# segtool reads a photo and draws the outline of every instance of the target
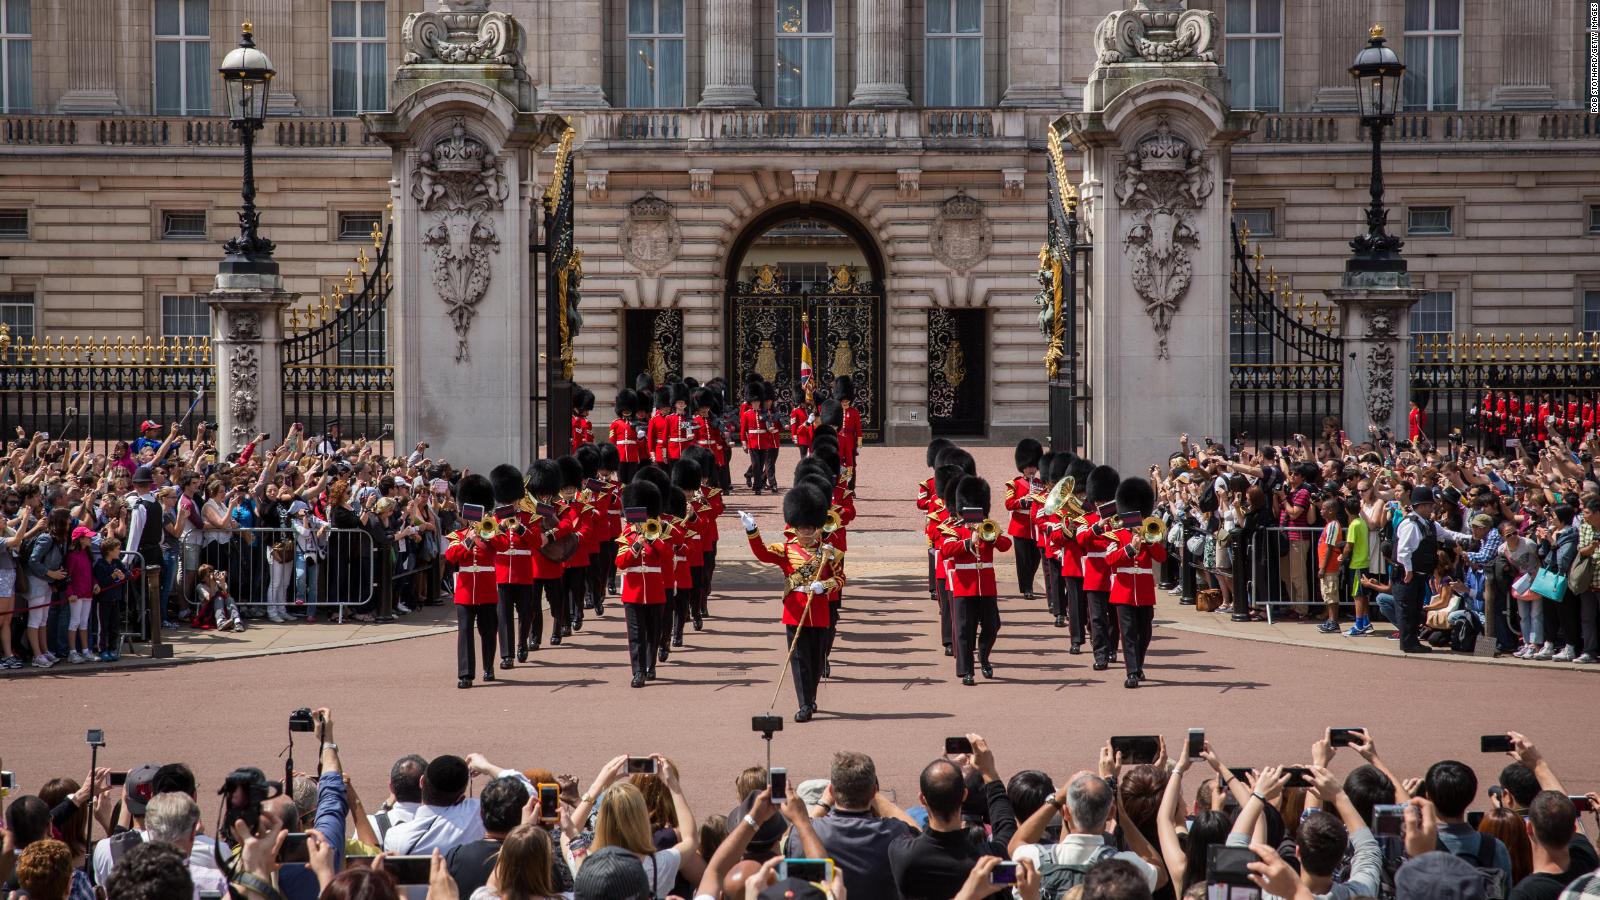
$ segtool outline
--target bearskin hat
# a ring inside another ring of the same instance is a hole
[[[559,484],[562,489],[581,487],[584,475],[582,464],[574,457],[570,455],[563,455],[555,460],[559,470],[560,476]]]
[[[683,491],[692,492],[700,488],[703,478],[703,473],[699,465],[691,460],[681,458],[673,463],[670,475],[671,482],[673,486]]]
[[[830,499],[830,505],[834,491],[834,483],[829,479],[814,472],[795,479],[794,484],[797,486],[802,484],[814,486],[819,490],[825,493]]]
[[[818,486],[808,484],[794,485],[786,492],[783,503],[783,512],[786,523],[793,527],[820,528],[824,525],[831,506],[831,496]]]
[[[459,505],[476,505],[489,511],[495,504],[495,491],[488,477],[477,474],[469,474],[461,479],[457,488],[457,498]]]
[[[683,449],[681,456],[682,459],[691,461],[698,466],[703,477],[710,481],[713,473],[718,469],[714,454],[706,448],[695,445],[689,445]]]
[[[671,403],[670,405],[674,406],[679,402],[683,403],[687,406],[691,399],[691,394],[689,388],[680,382],[669,384],[668,390]]]
[[[1075,484],[1075,493],[1086,493],[1089,478],[1095,467],[1090,461],[1080,458],[1075,458],[1067,467],[1064,474],[1073,477]]]
[[[649,481],[636,480],[625,486],[622,493],[622,504],[624,508],[643,507],[646,511],[648,518],[657,518],[661,515],[663,503],[660,491],[654,484]]]
[[[839,401],[853,401],[855,398],[855,391],[853,380],[848,376],[839,376],[835,378],[833,385],[833,398]]]
[[[709,410],[715,404],[714,392],[704,387],[694,389],[692,397],[692,408],[697,410],[703,408]]]
[[[1024,438],[1018,442],[1014,450],[1014,459],[1015,465],[1019,472],[1027,468],[1039,466],[1043,453],[1042,445],[1037,440],[1030,438]]]
[[[1069,473],[1070,463],[1064,454],[1058,454],[1050,458],[1048,467],[1041,467],[1043,479],[1052,485],[1059,481]]]
[[[686,375],[682,380],[683,384],[692,392],[696,391],[701,386],[697,379]]]
[[[939,456],[945,449],[954,446],[953,442],[945,438],[935,438],[927,445],[926,454],[926,464],[929,469],[936,467]]]
[[[934,477],[935,493],[946,508],[951,508],[954,500],[954,488],[956,483],[967,474],[957,466],[951,465],[942,465],[935,470]]]
[[[1144,516],[1150,516],[1154,511],[1156,500],[1155,490],[1146,479],[1130,477],[1121,481],[1115,492],[1116,509],[1120,513],[1138,513]]]
[[[825,464],[836,473],[842,472],[840,457],[836,449],[827,446],[819,447],[814,445],[812,449],[812,456]]]
[[[515,503],[525,497],[526,489],[523,477],[516,467],[509,464],[500,464],[491,469],[488,479],[492,487],[495,502],[501,504]]]
[[[843,408],[836,399],[830,399],[821,404],[818,411],[818,418],[820,423],[836,429],[841,429],[843,424]]]
[[[820,436],[813,436],[812,449],[814,453],[819,448],[823,448],[836,455],[839,454],[840,446],[838,438],[830,429],[829,432]]]
[[[749,380],[744,383],[742,394],[744,402],[752,404],[759,403],[762,395],[761,385],[759,380]]]
[[[647,481],[655,485],[660,493],[665,496],[671,486],[670,478],[664,470],[654,465],[644,465],[634,474],[633,482]]]
[[[1039,478],[1043,479],[1047,477],[1052,463],[1057,454],[1051,450],[1045,449],[1041,454],[1040,458],[1037,464]]]
[[[575,412],[592,412],[595,404],[595,396],[592,391],[584,388],[576,388],[573,393],[572,406]]]
[[[586,444],[578,448],[573,455],[582,468],[582,474],[584,478],[593,478],[597,476],[600,466],[600,452],[592,445]]]
[[[675,488],[669,488],[663,492],[663,511],[668,515],[681,520],[686,517],[688,507],[686,495],[683,491]]]
[[[827,463],[814,457],[808,457],[798,463],[794,471],[795,481],[808,475],[813,475],[827,479],[831,485],[836,482],[838,473],[831,468]]]
[[[598,470],[616,472],[620,466],[619,452],[614,444],[604,443],[597,446],[598,458]]]
[[[942,459],[943,464],[956,465],[969,475],[976,475],[976,466],[974,457],[967,451],[958,447],[954,447],[947,451]]]
[[[631,418],[636,411],[640,402],[639,394],[629,388],[623,388],[618,393],[614,401],[613,409],[619,418]]]
[[[823,423],[818,423],[813,430],[813,443],[820,439],[825,439],[835,443],[837,442],[838,430],[833,426]]]
[[[959,514],[961,510],[969,508],[981,508],[986,518],[989,514],[991,499],[991,490],[987,481],[976,476],[968,475],[963,477],[957,482],[954,492],[955,505],[953,511]]]
[[[1098,504],[1111,501],[1115,498],[1120,480],[1120,476],[1114,468],[1106,465],[1101,465],[1096,467],[1088,474],[1086,486],[1086,501],[1091,504]]]
[[[528,470],[525,484],[527,493],[537,498],[558,494],[561,487],[562,477],[561,469],[554,459],[541,459],[533,463]]]
[[[671,409],[673,405],[672,399],[673,397],[671,389],[665,386],[656,388],[653,397],[653,408],[665,410]]]

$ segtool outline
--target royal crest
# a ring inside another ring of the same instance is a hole
[[[991,229],[980,202],[959,190],[957,194],[943,203],[934,221],[930,238],[932,252],[940,261],[957,272],[964,272],[987,257],[992,243]]]
[[[674,260],[681,246],[681,231],[670,203],[648,193],[630,205],[628,215],[620,234],[619,243],[622,254],[635,267],[648,274],[653,274]]]

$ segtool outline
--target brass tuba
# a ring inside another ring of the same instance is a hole
[[[974,536],[980,541],[992,543],[997,539],[1000,533],[1000,526],[992,519],[986,519],[977,524],[973,530]]]
[[[1074,499],[1075,481],[1072,476],[1065,476],[1052,488],[1045,500],[1042,510],[1045,515],[1049,516],[1058,513],[1069,499]]]
[[[844,526],[837,508],[830,508],[826,516],[824,524],[820,530],[825,534],[831,534],[836,532]]]

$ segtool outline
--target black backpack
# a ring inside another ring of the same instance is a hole
[[[1476,616],[1470,613],[1466,615],[1458,616],[1451,626],[1450,633],[1450,648],[1453,652],[1467,654],[1474,653],[1477,640],[1482,633],[1482,628]]]
[[[1490,835],[1479,834],[1478,850],[1474,854],[1456,853],[1456,856],[1467,861],[1473,865],[1483,882],[1484,888],[1483,900],[1506,900],[1509,894],[1509,888],[1504,870],[1496,866],[1496,848],[1499,844],[1498,839]]]

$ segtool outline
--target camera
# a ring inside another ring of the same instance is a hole
[[[98,748],[106,746],[103,729],[89,729],[86,733],[85,741],[89,746]]]
[[[294,732],[303,732],[310,733],[315,731],[315,724],[310,708],[300,708],[291,712],[289,719],[289,731]]]
[[[262,805],[266,800],[281,796],[283,789],[281,782],[269,781],[260,769],[252,767],[240,767],[229,774],[218,792],[224,799],[225,809],[221,835],[232,837],[234,823],[242,820],[253,834],[259,834]]]
[[[1403,830],[1405,805],[1381,804],[1373,806],[1372,821],[1372,830],[1375,835],[1382,836],[1401,837]]]

